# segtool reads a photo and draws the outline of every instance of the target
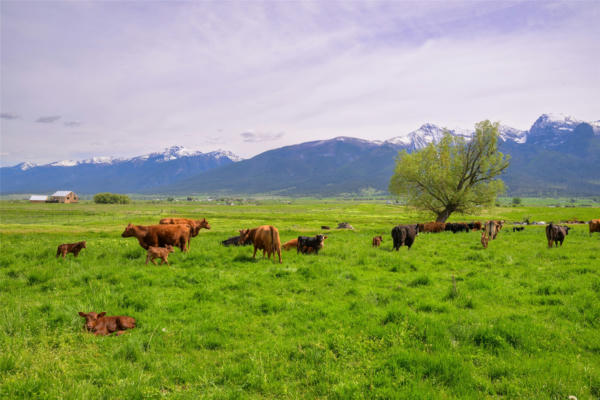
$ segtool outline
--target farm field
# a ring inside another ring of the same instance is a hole
[[[600,234],[589,235],[587,225],[573,225],[562,248],[548,249],[543,226],[527,226],[523,232],[513,233],[509,223],[485,251],[479,242],[479,232],[419,234],[411,250],[392,251],[391,229],[397,224],[431,221],[413,209],[382,203],[332,201],[264,201],[257,205],[230,206],[204,203],[135,203],[127,205],[66,204],[32,204],[21,202],[0,201],[0,398],[216,398],[407,398],[414,399],[495,398],[566,399],[570,394],[580,399],[600,399]],[[127,223],[152,224],[169,217],[207,218],[213,228],[192,239],[190,253],[176,251],[169,256],[170,266],[145,265],[145,252],[134,239],[120,237]],[[336,226],[339,221],[353,224],[355,231],[332,229],[319,256],[283,252],[283,265],[269,260],[252,260],[252,247],[224,247],[219,243],[242,229],[270,223],[279,229],[282,243],[299,235],[321,234],[320,225]],[[467,216],[453,215],[449,222],[493,219],[547,221],[600,219],[600,208],[500,207]],[[107,311],[108,315],[133,315],[138,327],[122,336],[95,337],[84,331],[79,311]],[[57,244],[87,240],[87,246],[77,258],[55,259]],[[371,237],[382,234],[384,241],[380,249],[371,248]]]

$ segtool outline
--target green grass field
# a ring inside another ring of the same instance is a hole
[[[463,233],[420,234],[410,251],[392,252],[390,231],[395,224],[431,220],[413,210],[383,203],[266,201],[258,205],[230,206],[199,203],[136,203],[128,205],[61,204],[36,204],[0,201],[0,398],[123,399],[150,398],[383,398],[431,399],[472,398],[565,399],[571,394],[580,399],[600,399],[600,234],[589,237],[587,225],[575,225],[562,248],[547,249],[543,227],[529,225],[524,232],[514,233],[507,226],[484,251],[477,232]],[[171,267],[144,265],[145,253],[135,239],[120,236],[127,223],[151,224],[166,216],[206,217],[213,227],[192,240],[190,252],[170,254]],[[303,234],[319,234],[321,225],[335,226],[342,221],[352,223],[356,231],[331,231],[319,256],[283,252],[283,264],[252,258],[252,247],[224,248],[219,243],[239,230],[269,223],[279,228],[282,242]],[[452,215],[451,221],[495,219],[550,221],[600,218],[600,208],[507,207],[484,210],[473,216]],[[109,315],[130,315],[137,319],[139,327],[122,336],[96,337],[83,331],[83,321],[77,311],[107,311]],[[55,259],[57,244],[85,240],[88,246],[77,258]],[[380,234],[385,238],[381,249],[372,249],[370,238]]]

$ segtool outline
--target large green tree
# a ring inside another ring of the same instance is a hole
[[[453,212],[467,213],[473,210],[476,206],[493,204],[498,194],[504,191],[504,184],[498,177],[509,165],[509,156],[498,151],[499,124],[487,120],[476,124],[476,130],[470,141],[446,132],[438,143],[431,143],[421,150],[409,154],[404,150],[399,153],[396,162],[395,172],[391,179],[389,186],[390,193],[405,197],[408,204],[434,213],[438,222],[445,222]]]

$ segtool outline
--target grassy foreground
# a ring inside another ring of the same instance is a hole
[[[529,227],[517,234],[505,228],[485,251],[479,242],[479,233],[420,234],[410,251],[391,252],[391,228],[398,223],[429,220],[411,209],[390,205],[331,201],[233,206],[201,204],[62,205],[0,202],[0,398],[402,398],[419,399],[474,398],[566,399],[570,394],[580,399],[600,399],[600,235],[589,237],[586,225],[575,225],[562,248],[547,249],[543,227]],[[119,237],[127,223],[150,224],[165,216],[206,217],[214,228],[193,239],[190,252],[170,254],[171,267],[144,266],[145,254],[134,238]],[[265,260],[251,260],[252,247],[224,248],[219,243],[240,229],[269,223],[279,227],[282,242],[303,234],[321,233],[320,226],[344,221],[353,224],[355,231],[329,231],[324,250],[317,256],[285,252],[282,265]],[[510,207],[485,210],[474,216],[452,216],[455,221],[482,220],[493,217],[510,221],[588,219],[600,217],[599,208]],[[121,337],[96,337],[82,331],[83,321],[77,311],[107,311],[109,315],[130,315],[137,319],[139,327]],[[57,244],[87,239],[89,245],[77,258],[55,259]],[[371,249],[371,237],[384,235],[382,248]]]

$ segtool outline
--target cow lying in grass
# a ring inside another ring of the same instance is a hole
[[[268,225],[264,225],[253,229],[240,230],[240,244],[243,244],[250,240],[252,241],[254,248],[253,258],[255,258],[257,250],[263,250],[263,259],[267,254],[269,259],[277,253],[279,257],[279,263],[282,263],[281,254],[281,246],[279,233],[276,227]]]
[[[524,227],[513,227],[512,230],[513,232],[517,232],[525,230],[524,229]]]
[[[161,265],[165,263],[169,266],[168,257],[169,254],[174,251],[172,245],[166,245],[166,247],[158,247],[150,246],[147,251],[146,266],[150,260],[154,265],[157,265],[155,261],[156,257],[161,259]]]
[[[151,225],[147,226],[137,225],[133,225],[130,223],[122,234],[122,237],[136,237],[141,247],[147,250],[150,246],[157,247],[163,247],[167,245],[178,247],[183,251],[187,251],[187,244],[189,243],[191,232],[191,227],[185,224],[163,225]]]
[[[61,254],[63,258],[65,258],[67,253],[73,253],[74,257],[77,257],[79,253],[82,249],[86,248],[86,241],[82,241],[80,242],[74,243],[70,243],[62,244],[58,246],[56,255],[57,259]]]
[[[297,252],[301,252],[304,254],[310,253],[314,251],[318,255],[319,250],[323,248],[323,241],[328,237],[323,235],[319,234],[314,237],[299,236],[296,240],[297,240],[296,246]]]
[[[372,246],[375,247],[379,247],[383,241],[382,236],[374,236],[372,240]]]
[[[243,244],[240,243],[240,237],[239,235],[227,239],[221,242],[223,246],[232,246],[230,245],[237,246],[242,246],[251,245],[253,241],[249,240],[248,240]]]
[[[80,311],[78,314],[86,320],[85,327],[88,331],[93,333],[97,336],[102,335],[108,335],[115,332],[117,336],[125,333],[125,330],[135,328],[136,322],[133,317],[125,316],[105,316],[107,312],[102,312],[98,314],[94,312],[85,313]]]
[[[570,228],[566,226],[561,226],[551,223],[546,226],[546,234],[548,242],[548,247],[552,249],[553,243],[557,248],[559,243],[561,247],[565,238],[568,234]]]

